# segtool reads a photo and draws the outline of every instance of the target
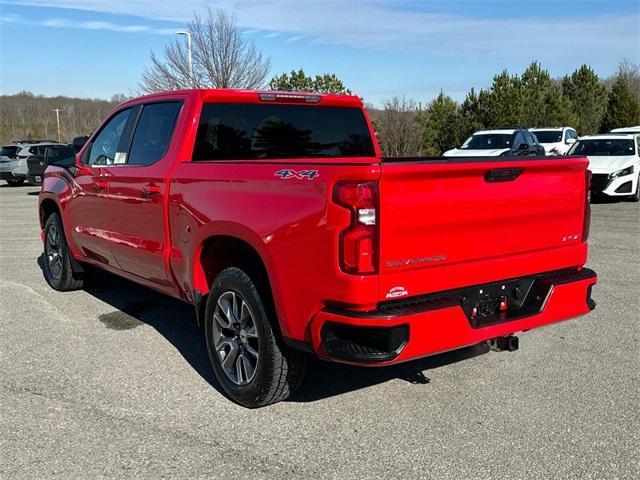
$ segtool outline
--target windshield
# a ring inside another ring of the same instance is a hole
[[[512,134],[475,134],[470,137],[465,142],[460,148],[462,150],[484,150],[503,149],[511,147],[511,142]]]
[[[562,131],[550,130],[542,130],[540,131],[536,131],[532,132],[537,138],[539,142],[543,144],[546,143],[557,143],[562,141]]]
[[[3,146],[0,151],[0,156],[15,156],[20,147],[16,146]]]
[[[590,139],[588,140],[580,140],[573,146],[569,152],[569,155],[602,156],[617,156],[634,155],[634,144],[633,140],[627,139]]]

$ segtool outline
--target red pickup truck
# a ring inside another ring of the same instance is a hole
[[[590,295],[597,275],[585,267],[590,218],[588,160],[578,157],[469,159],[417,158],[382,158],[371,124],[358,96],[227,90],[187,90],[142,97],[119,105],[73,158],[55,160],[46,171],[39,200],[46,278],[53,288],[64,291],[82,287],[87,264],[101,268],[194,305],[198,322],[203,326],[212,367],[229,397],[247,407],[263,406],[289,397],[302,380],[308,352],[327,360],[362,365],[389,365],[487,341],[496,349],[517,349],[516,333],[588,313],[595,305]]]

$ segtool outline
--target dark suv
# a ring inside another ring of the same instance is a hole
[[[56,161],[61,159],[75,156],[76,151],[72,145],[60,145],[48,146],[36,155],[32,155],[28,157],[27,162],[28,172],[26,177],[30,184],[35,185],[41,185],[44,176],[44,172],[47,167],[47,162],[52,160]]]

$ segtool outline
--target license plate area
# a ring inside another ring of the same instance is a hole
[[[539,313],[542,309],[551,289],[551,283],[545,279],[525,278],[500,282],[467,288],[458,291],[460,304],[472,327],[477,328],[504,322]]]

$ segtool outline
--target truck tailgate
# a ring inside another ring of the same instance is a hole
[[[382,301],[423,294],[558,269],[582,265],[586,259],[586,244],[582,240],[584,224],[587,158],[562,158],[504,159],[490,161],[472,159],[383,162],[380,180],[380,286],[379,297]]]

